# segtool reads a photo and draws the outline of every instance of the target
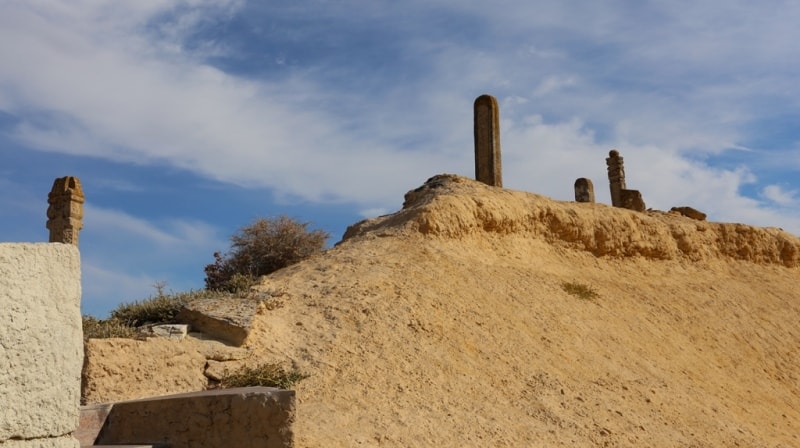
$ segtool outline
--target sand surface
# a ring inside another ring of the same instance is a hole
[[[440,175],[406,196],[406,207],[398,213],[353,225],[341,244],[321,255],[266,277],[258,288],[273,297],[271,307],[259,307],[247,344],[253,353],[246,362],[280,361],[311,375],[297,386],[296,446],[302,447],[386,446],[631,447],[799,447],[800,438],[800,239],[779,230],[705,222],[660,212],[637,213],[600,204],[561,203],[532,194],[492,188],[464,178]],[[599,295],[590,301],[565,292],[565,281],[592,287]]]

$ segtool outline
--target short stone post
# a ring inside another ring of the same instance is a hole
[[[625,181],[624,164],[623,159],[617,150],[611,150],[608,158],[606,158],[612,205],[615,207],[623,207],[622,195],[622,191],[626,189]]]
[[[593,184],[591,180],[587,178],[580,178],[575,181],[574,187],[575,199],[576,202],[589,203],[595,203],[595,197],[593,189]]]
[[[83,226],[82,224],[84,196],[78,177],[68,176],[55,180],[51,191],[48,196],[49,206],[47,212],[48,220],[46,226],[50,231],[49,242],[57,242],[71,244],[78,246],[79,238],[79,233]]]
[[[474,129],[475,151],[475,164],[476,180],[492,186],[502,187],[501,149],[500,144],[499,110],[498,101],[491,95],[481,95],[474,101]]]

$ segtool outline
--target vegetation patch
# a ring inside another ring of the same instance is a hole
[[[136,338],[139,334],[135,328],[128,326],[116,319],[108,319],[102,320],[85,314],[82,318],[83,335],[84,339],[125,338]]]
[[[284,389],[290,389],[298,382],[309,376],[294,370],[286,370],[279,364],[264,363],[256,367],[244,367],[232,373],[225,372],[219,386],[223,388],[248,387],[258,386],[269,387],[274,387]]]
[[[204,267],[206,290],[218,290],[232,292],[239,292],[253,284],[258,277],[266,275],[310,257],[322,251],[329,236],[328,232],[321,230],[310,230],[308,222],[300,222],[286,216],[282,215],[274,218],[259,218],[242,228],[231,237],[231,250],[228,254],[213,253],[215,262]]]
[[[144,300],[120,304],[110,315],[111,319],[115,319],[130,327],[137,327],[148,324],[176,323],[175,319],[182,307],[196,299],[225,297],[229,295],[203,290],[192,290],[194,291],[166,294],[162,293]]]
[[[568,294],[572,295],[584,300],[594,300],[599,298],[599,294],[590,286],[583,284],[575,282],[563,282],[562,287]]]

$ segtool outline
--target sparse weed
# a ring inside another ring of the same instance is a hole
[[[244,367],[232,373],[225,372],[224,376],[220,383],[220,387],[227,388],[261,386],[266,387],[275,387],[283,389],[288,389],[298,382],[309,377],[295,370],[288,371],[278,364],[265,363],[255,367]]]
[[[86,315],[82,316],[83,335],[84,339],[125,338],[134,338],[138,336],[136,329],[128,326],[116,319],[110,319],[102,320]]]
[[[173,323],[176,316],[183,306],[192,301],[202,298],[222,297],[227,295],[223,293],[214,292],[203,290],[194,290],[194,291],[166,294],[160,294],[144,300],[121,304],[110,313],[111,318],[131,327],[136,327],[148,324]]]
[[[590,286],[583,284],[575,282],[563,282],[562,287],[567,293],[577,297],[584,300],[589,300],[591,301],[599,298],[599,294]]]

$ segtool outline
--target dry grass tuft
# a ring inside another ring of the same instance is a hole
[[[591,301],[599,298],[599,294],[590,286],[583,284],[575,282],[563,282],[562,287],[567,293],[577,297],[584,300],[589,300]]]
[[[220,387],[227,388],[261,386],[266,387],[274,387],[284,389],[289,389],[298,382],[309,376],[294,370],[288,371],[278,364],[272,364],[266,363],[252,368],[248,367],[244,367],[232,373],[226,372],[220,383]]]

